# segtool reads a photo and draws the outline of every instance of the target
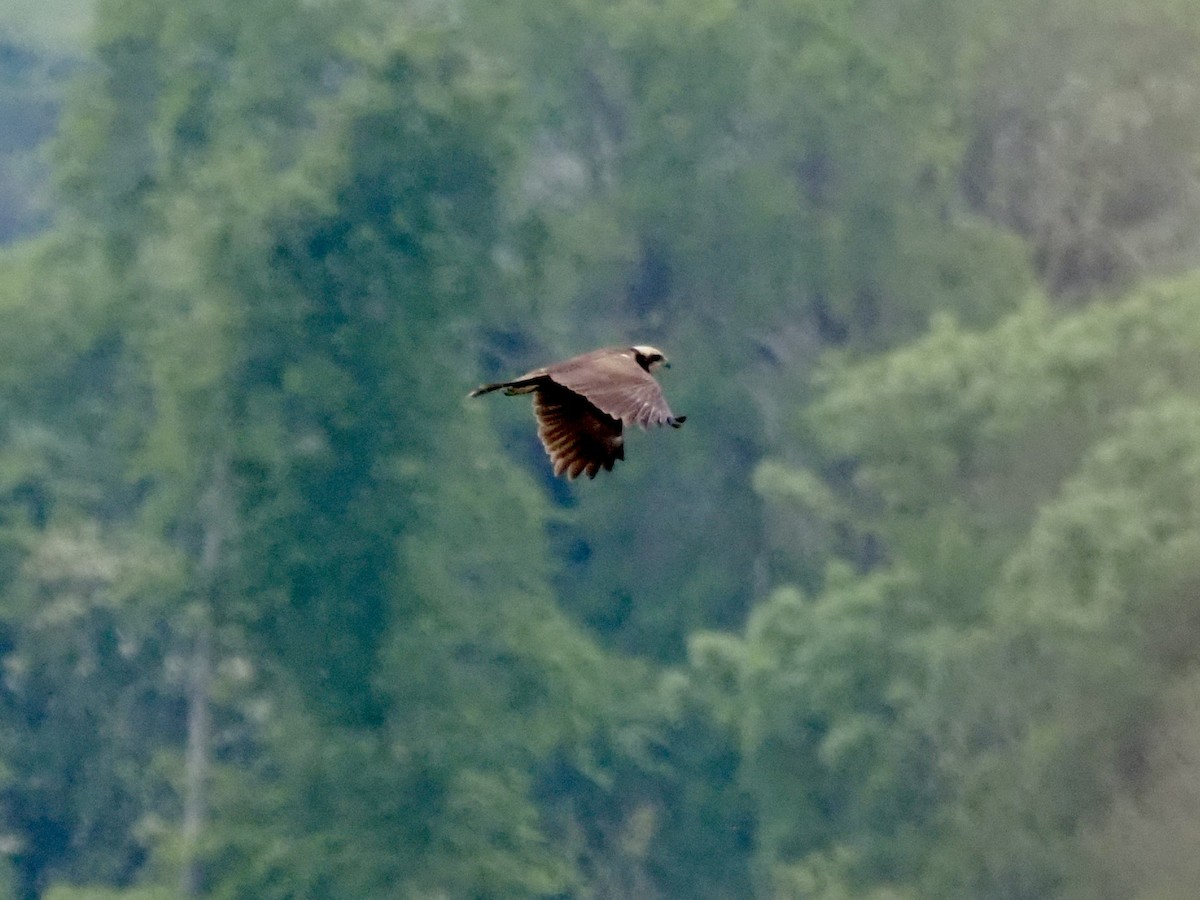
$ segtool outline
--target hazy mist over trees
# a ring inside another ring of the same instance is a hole
[[[1200,871],[1200,64],[1200,6],[1190,0],[867,0],[459,0],[409,3],[372,0],[99,0],[93,8],[19,0],[0,16],[0,900],[164,900],[168,898],[515,898],[836,900],[1194,898]],[[684,429],[628,436],[628,459],[591,482],[553,479],[525,399],[465,400],[470,388],[599,345],[660,345],[675,363],[660,379]]]

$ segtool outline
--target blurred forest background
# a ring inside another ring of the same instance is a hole
[[[8,1],[0,25],[0,898],[94,900],[173,898],[908,898],[1193,898],[1200,879],[1200,167],[1200,6],[1190,0],[190,0]],[[629,460],[593,483],[551,479],[526,401],[466,401],[473,385],[599,345],[654,342],[675,360],[663,383],[684,430],[631,436]]]

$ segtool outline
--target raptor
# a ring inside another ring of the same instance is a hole
[[[616,461],[624,458],[624,427],[636,425],[644,429],[656,424],[679,428],[687,417],[673,414],[653,373],[660,365],[669,366],[664,354],[654,346],[640,346],[603,348],[525,373],[514,380],[483,385],[470,393],[472,397],[503,389],[506,395],[533,393],[539,437],[551,461],[555,475],[574,478],[585,472],[592,479],[600,469],[611,471]]]

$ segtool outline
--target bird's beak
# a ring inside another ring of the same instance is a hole
[[[661,360],[661,365],[665,368],[671,368],[671,366],[670,362],[665,359]]]

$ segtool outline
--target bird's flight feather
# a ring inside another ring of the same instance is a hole
[[[566,475],[572,478],[584,473],[593,478],[600,469],[611,470],[616,460],[624,458],[623,439],[621,422],[607,415],[574,392],[550,383],[538,390],[535,396],[535,413],[539,424],[538,435],[551,460],[555,475]]]

